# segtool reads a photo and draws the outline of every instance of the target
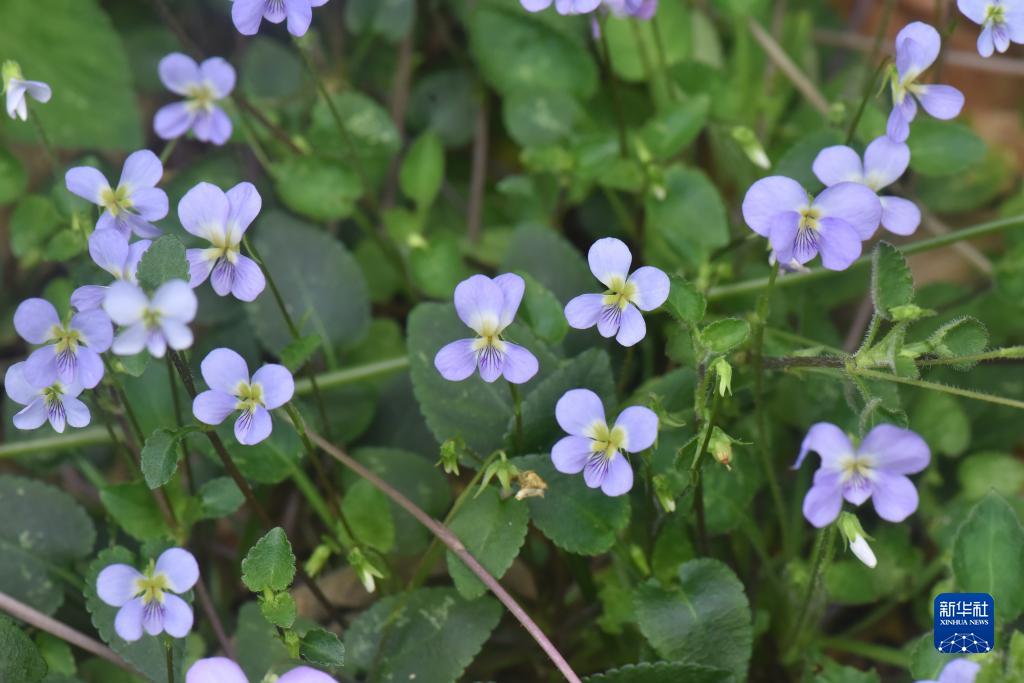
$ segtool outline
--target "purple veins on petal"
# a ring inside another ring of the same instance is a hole
[[[255,35],[258,31],[262,20],[277,24],[287,21],[287,30],[293,35],[299,37],[307,32],[312,20],[312,8],[323,5],[326,0],[233,0],[232,19],[238,31],[244,35]]]
[[[127,238],[133,232],[143,238],[154,237],[162,233],[150,222],[166,217],[168,205],[166,193],[155,186],[162,176],[163,168],[159,158],[150,150],[139,150],[128,156],[123,167],[120,180],[116,188],[112,187],[100,172],[90,167],[74,167],[65,174],[66,187],[71,192],[101,207],[104,211],[97,223],[97,230],[117,229]]]

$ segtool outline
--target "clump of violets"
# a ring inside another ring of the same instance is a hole
[[[861,183],[877,193],[900,178],[907,169],[910,159],[910,149],[905,143],[892,141],[888,136],[881,136],[870,143],[865,150],[863,162],[855,150],[845,145],[827,147],[818,154],[813,163],[813,171],[820,181],[829,187],[845,182]],[[882,209],[880,223],[887,231],[900,235],[909,235],[915,232],[921,221],[921,213],[917,206],[909,200],[899,197],[877,195]]]
[[[571,299],[565,308],[565,315],[570,326],[577,329],[587,329],[596,325],[600,334],[607,339],[614,336],[621,345],[629,347],[643,339],[646,334],[646,324],[640,311],[651,311],[662,305],[668,296],[670,288],[669,278],[662,270],[649,266],[642,267],[629,274],[632,258],[630,250],[622,241],[615,238],[602,238],[593,244],[587,254],[591,272],[608,289],[602,294],[584,294]]]
[[[816,197],[811,197],[797,181],[783,176],[770,176],[757,181],[748,189],[742,205],[742,212],[747,225],[758,234],[768,238],[778,264],[805,264],[820,253],[825,269],[844,270],[861,255],[862,241],[872,237],[881,220],[882,206],[874,192],[867,186],[854,182],[841,182],[825,189]]]
[[[110,286],[102,306],[113,322],[123,327],[111,344],[111,350],[118,355],[134,355],[147,348],[152,356],[162,359],[168,347],[178,351],[189,348],[193,341],[193,335],[188,325],[195,317],[198,304],[196,296],[187,283],[181,280],[171,280],[161,285],[150,298],[139,286],[126,281],[118,281]]]
[[[186,100],[162,106],[154,117],[154,130],[161,139],[169,140],[181,137],[191,130],[199,141],[222,145],[231,137],[232,123],[226,113],[217,105],[218,101],[229,96],[235,86],[236,76],[234,68],[225,60],[219,57],[208,58],[200,64],[183,53],[171,53],[162,58],[158,66],[159,77],[166,88],[176,94],[184,96]]]
[[[19,118],[24,122],[28,117],[27,100],[28,96],[41,103],[47,103],[53,94],[49,85],[41,81],[27,80],[23,78],[20,66],[17,62],[9,60],[4,62],[0,69],[3,85],[3,91],[6,96],[6,107],[8,115],[13,119]]]
[[[567,474],[577,474],[583,471],[585,484],[591,488],[600,488],[608,497],[626,494],[633,486],[633,472],[625,453],[637,453],[651,447],[657,438],[658,428],[658,417],[651,409],[640,406],[631,406],[622,411],[612,426],[607,423],[603,405],[599,396],[589,389],[574,389],[566,392],[556,404],[556,419],[561,428],[569,434],[554,445],[551,452],[552,462],[558,471]]]
[[[959,10],[972,21],[983,27],[977,41],[978,52],[983,57],[991,57],[995,51],[1002,53],[1007,51],[1011,42],[1024,44],[1024,0],[956,0]]]
[[[434,361],[435,367],[444,378],[451,381],[464,381],[478,369],[482,379],[490,383],[501,377],[514,384],[526,383],[538,372],[539,365],[535,356],[523,347],[505,340],[501,334],[513,322],[525,290],[525,282],[519,275],[503,274],[492,279],[482,275],[474,275],[458,284],[454,293],[454,304],[459,318],[479,336],[449,343],[437,352]]]
[[[836,425],[822,422],[812,426],[804,439],[794,469],[799,468],[809,452],[815,452],[821,457],[821,466],[815,473],[813,483],[803,502],[803,515],[814,527],[822,528],[838,518],[844,500],[858,506],[871,498],[877,513],[883,520],[900,523],[917,509],[918,496],[915,486],[907,476],[923,471],[930,463],[930,450],[925,441],[913,431],[886,424],[878,425],[868,433],[856,449],[845,433]]]
[[[979,663],[963,658],[958,658],[947,663],[943,668],[937,680],[927,680],[919,681],[916,683],[975,683],[976,678],[981,667]]]
[[[89,409],[78,397],[83,390],[81,385],[77,383],[65,384],[59,381],[40,387],[29,382],[25,375],[26,362],[19,362],[10,366],[6,372],[4,385],[7,395],[16,403],[26,406],[14,415],[13,423],[19,430],[35,430],[48,421],[56,433],[63,433],[67,425],[77,428],[82,428],[88,425],[91,418]]]
[[[279,24],[287,20],[287,31],[294,36],[303,36],[308,30],[312,20],[312,9],[326,4],[327,0],[233,0],[232,11],[232,20],[237,30],[244,35],[256,35],[263,19],[271,23]]]
[[[887,135],[896,142],[904,142],[909,136],[910,124],[916,116],[918,103],[934,118],[948,120],[958,116],[964,104],[964,95],[953,86],[919,83],[918,79],[937,59],[941,45],[941,39],[935,28],[922,22],[912,22],[903,28],[896,37],[896,66],[890,75],[893,107],[887,123]]]
[[[292,375],[284,366],[277,364],[265,364],[250,377],[246,361],[235,351],[225,348],[219,348],[210,352],[201,363],[201,373],[210,389],[197,395],[193,404],[193,414],[199,421],[209,425],[220,425],[232,412],[241,411],[234,425],[235,437],[240,444],[253,445],[266,439],[272,432],[272,419],[269,411],[280,407],[288,402],[294,394],[294,381]]]
[[[179,221],[188,232],[209,242],[210,247],[188,249],[186,253],[190,271],[190,286],[196,288],[209,278],[214,291],[221,296],[232,294],[241,301],[252,302],[265,288],[265,278],[258,264],[240,253],[240,247],[244,234],[261,209],[261,197],[254,186],[247,182],[240,183],[226,192],[209,183],[202,182],[188,191],[178,205]]]
[[[90,255],[95,264],[113,276],[116,281],[125,281],[135,284],[138,265],[145,253],[151,245],[150,240],[139,240],[130,244],[128,238],[115,230],[96,230],[89,236],[88,245]],[[70,302],[78,311],[87,311],[101,308],[109,287],[100,285],[84,285],[73,291]]]
[[[16,331],[27,343],[43,345],[31,353],[24,365],[25,378],[34,386],[43,387],[59,382],[64,385],[80,384],[84,388],[94,388],[103,377],[104,367],[100,354],[110,348],[113,336],[111,320],[103,310],[80,311],[71,316],[69,322],[63,322],[54,306],[42,298],[31,298],[22,302],[15,311],[14,324]]]
[[[585,14],[594,11],[602,4],[602,0],[520,0],[521,5],[528,11],[533,12],[538,12],[546,9],[554,4],[557,12],[562,15]]]
[[[242,669],[232,660],[222,657],[212,657],[198,660],[190,667],[186,674],[185,683],[250,683]],[[300,666],[290,670],[276,679],[277,683],[336,683],[335,679],[323,672],[306,666]]]
[[[70,168],[65,175],[66,188],[72,193],[104,209],[96,225],[97,230],[118,229],[126,238],[133,233],[143,238],[154,238],[163,233],[151,223],[165,217],[168,212],[168,198],[164,191],[156,187],[163,174],[163,167],[159,158],[150,150],[139,150],[129,155],[125,161],[117,187],[113,188],[101,172],[94,168],[85,166]]]
[[[172,548],[163,552],[155,562],[151,561],[143,573],[129,565],[120,563],[107,566],[99,574],[96,581],[97,594],[104,603],[119,608],[114,621],[115,632],[124,640],[130,642],[139,640],[144,632],[154,637],[164,632],[175,638],[183,638],[190,632],[193,622],[192,608],[179,595],[189,591],[199,579],[199,568],[194,556],[185,549]]]

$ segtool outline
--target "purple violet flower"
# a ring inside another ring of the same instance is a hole
[[[937,681],[931,680],[918,681],[917,683],[974,683],[982,665],[964,658],[959,658],[948,662],[943,668]]]
[[[910,149],[905,143],[893,141],[886,136],[881,136],[870,143],[865,151],[863,165],[858,154],[851,147],[840,145],[824,148],[813,161],[813,172],[828,188],[843,182],[861,183],[877,193],[900,178],[907,169],[910,159]],[[878,196],[882,208],[881,225],[890,232],[900,235],[909,235],[914,233],[920,223],[922,213],[914,203],[906,199],[893,196]]]
[[[983,27],[977,41],[977,48],[980,55],[986,58],[991,56],[996,51],[1003,53],[1007,51],[1011,42],[1024,44],[1024,0],[957,0],[959,10],[972,21]]]
[[[240,244],[247,229],[261,209],[261,197],[252,183],[242,182],[225,192],[210,183],[201,182],[187,192],[178,205],[178,213],[181,224],[188,232],[209,242],[211,247],[188,249],[186,253],[190,270],[190,287],[199,287],[209,276],[214,291],[221,296],[232,294],[241,301],[252,302],[265,288],[265,278],[258,264],[240,253]]]
[[[327,0],[233,0],[232,11],[232,20],[238,31],[244,35],[256,35],[263,19],[275,24],[279,24],[286,20],[288,32],[294,36],[302,36],[307,32],[312,20],[312,8],[326,4]]]
[[[34,430],[48,421],[56,432],[63,433],[66,425],[81,429],[89,424],[91,418],[89,408],[76,397],[84,390],[79,383],[64,384],[59,381],[44,387],[36,387],[28,381],[24,372],[26,363],[20,362],[9,366],[5,376],[5,392],[15,402],[26,407],[14,415],[13,420],[15,427],[21,430]]]
[[[478,367],[482,380],[490,383],[502,376],[513,384],[525,383],[537,373],[539,365],[536,357],[524,347],[504,340],[501,334],[513,321],[524,294],[525,282],[519,275],[503,274],[493,279],[477,274],[463,281],[456,288],[454,294],[455,309],[460,319],[478,335],[475,339],[469,338],[451,342],[438,351],[434,360],[435,367],[444,378],[451,381],[461,381],[469,377]]]
[[[793,260],[800,264],[806,263],[820,253],[825,269],[843,271],[861,255],[862,241],[870,238],[879,225],[882,208],[877,196],[865,184],[842,182],[826,189],[813,199],[797,181],[783,176],[771,176],[759,180],[750,187],[743,201],[742,210],[746,222],[751,229],[768,239],[779,263],[788,264]]]
[[[163,552],[155,562],[151,561],[143,573],[126,564],[115,564],[105,567],[99,574],[96,581],[97,594],[104,603],[119,608],[115,618],[114,629],[123,640],[130,642],[139,640],[145,632],[152,636],[165,632],[175,638],[185,638],[193,625],[193,613],[190,605],[177,595],[187,592],[196,584],[199,576],[198,564],[192,554],[182,548],[172,548]]]
[[[94,263],[117,279],[137,284],[136,272],[142,257],[152,243],[148,240],[140,240],[130,244],[127,237],[115,230],[99,230],[93,232],[88,239],[89,251]],[[83,285],[72,292],[70,302],[79,312],[100,309],[109,287],[98,285]]]
[[[72,168],[65,175],[66,187],[72,193],[103,208],[103,212],[96,224],[96,230],[117,229],[127,238],[133,232],[141,238],[155,238],[163,233],[150,222],[166,217],[168,210],[168,198],[164,191],[155,187],[163,172],[163,167],[158,157],[150,150],[138,150],[127,157],[116,189],[111,187],[104,176],[97,169],[85,166]]]
[[[210,389],[197,395],[193,404],[193,414],[199,421],[209,425],[219,425],[235,410],[242,411],[234,425],[234,432],[239,444],[253,445],[266,439],[272,431],[272,419],[269,411],[278,408],[291,400],[294,393],[294,381],[292,375],[284,366],[276,364],[265,364],[250,377],[246,361],[235,351],[225,348],[218,348],[210,352],[201,363],[201,373]]]
[[[197,299],[191,288],[183,280],[171,280],[161,285],[150,299],[140,287],[127,281],[117,281],[110,286],[102,306],[113,322],[123,328],[114,340],[111,349],[116,355],[134,355],[147,348],[152,356],[162,359],[168,346],[176,351],[189,348],[193,341],[193,335],[188,325],[195,317],[197,310]]]
[[[47,103],[53,94],[49,85],[41,81],[25,80],[22,75],[21,69],[17,62],[9,60],[4,62],[0,71],[0,78],[2,76],[3,90],[6,94],[6,107],[8,115],[13,119],[19,118],[23,121],[27,120],[28,115],[27,106],[27,96],[32,98],[41,103]]]
[[[94,388],[104,376],[104,366],[99,354],[110,349],[114,331],[110,319],[102,309],[75,313],[67,323],[62,322],[54,306],[42,298],[30,298],[20,304],[14,313],[14,325],[17,332],[27,343],[44,345],[32,352],[25,363],[24,373],[29,383],[38,387],[46,387],[58,381],[65,385],[80,384],[85,388]]]
[[[887,123],[887,134],[894,142],[905,142],[909,135],[910,125],[917,113],[917,101],[933,117],[944,120],[955,118],[960,112],[964,103],[964,95],[952,86],[917,83],[919,76],[931,66],[937,58],[941,45],[939,33],[930,25],[920,22],[913,22],[903,28],[896,37],[896,68],[891,75],[891,85],[893,108]]]
[[[815,473],[813,483],[803,502],[804,517],[814,526],[820,528],[832,523],[839,515],[844,499],[857,506],[872,498],[876,511],[881,518],[891,522],[901,522],[917,509],[918,495],[913,483],[906,475],[921,472],[930,462],[930,450],[925,441],[915,432],[887,424],[878,425],[870,431],[855,450],[845,433],[836,425],[822,422],[812,426],[804,439],[794,469],[799,468],[809,452],[816,452],[821,458],[821,466]]]
[[[657,10],[658,0],[603,0],[604,4],[614,15],[622,17],[626,16],[641,20],[648,20],[652,18]]]
[[[528,11],[533,12],[538,12],[546,9],[554,4],[557,12],[562,15],[585,14],[593,11],[601,5],[602,0],[520,0],[521,5]]]
[[[212,657],[198,660],[190,667],[186,674],[185,683],[249,683],[248,679],[242,669],[232,660],[222,657]],[[277,683],[336,683],[335,679],[323,672],[306,666],[301,666],[290,670],[277,678]]]
[[[654,444],[658,431],[658,417],[652,410],[641,406],[631,406],[622,411],[611,427],[606,423],[604,408],[598,395],[587,389],[574,389],[566,392],[556,404],[556,418],[561,428],[569,434],[558,441],[551,450],[552,462],[558,471],[567,474],[583,472],[586,485],[591,488],[600,488],[607,496],[617,496],[627,493],[633,486],[633,472],[625,454],[643,451]]]
[[[638,269],[629,275],[632,258],[630,250],[622,241],[615,238],[601,238],[593,244],[587,254],[591,271],[598,280],[608,288],[603,294],[581,294],[568,302],[564,312],[571,327],[578,329],[587,329],[596,325],[601,335],[607,338],[614,336],[621,345],[629,347],[643,339],[646,334],[646,325],[640,311],[651,311],[663,304],[669,294],[670,283],[666,274],[658,268],[647,266]]]
[[[222,146],[230,137],[232,132],[232,121],[215,102],[229,96],[235,85],[236,77],[234,68],[225,60],[219,57],[208,58],[198,65],[192,58],[180,53],[171,53],[162,58],[158,66],[158,73],[163,84],[172,92],[185,97],[185,101],[165,105],[158,110],[154,118],[154,130],[164,141],[180,137],[192,130],[198,140]]]

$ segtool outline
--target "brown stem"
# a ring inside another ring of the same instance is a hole
[[[83,650],[102,658],[123,669],[133,674],[138,672],[109,648],[98,641],[44,614],[4,593],[0,592],[0,609],[32,626],[48,633]]]
[[[201,579],[195,584],[196,596],[208,620],[221,648],[229,658],[235,659],[235,652],[230,640],[227,635],[214,605],[208,590]]]
[[[399,48],[398,59],[392,79],[393,83],[390,99],[390,115],[399,135],[399,139],[404,139],[405,131],[405,121],[410,95],[413,58],[414,32],[410,31],[403,40]],[[381,205],[386,208],[394,205],[396,199],[400,159],[397,155],[392,161],[388,174],[388,180],[383,195]]]
[[[392,486],[315,432],[308,431],[309,438],[331,456],[369,482],[415,518],[445,544],[491,591],[506,607],[541,647],[565,678],[572,683],[580,683],[580,679],[562,655],[534,621],[506,590],[476,559],[450,529],[433,518]]]

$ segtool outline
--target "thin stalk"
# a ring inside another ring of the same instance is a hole
[[[613,110],[617,124],[620,156],[624,159],[628,157],[628,138],[625,120],[617,83],[612,65],[606,27],[606,16],[601,16],[598,21],[600,22],[599,32],[600,40],[600,47],[598,51],[601,63],[609,89]]]
[[[834,523],[819,532],[812,553],[812,568],[807,591],[799,609],[798,616],[793,626],[790,641],[794,646],[798,646],[813,602],[817,595],[818,587],[831,556],[833,541],[836,529]]]
[[[669,77],[668,71],[666,54],[658,17],[657,12],[649,21],[654,39],[658,64],[658,70],[663,80],[666,91],[671,100],[679,100],[679,94],[678,89]]]
[[[910,665],[910,657],[903,651],[877,644],[838,638],[823,638],[820,642],[824,648],[836,650],[856,655],[900,668],[905,669]]]
[[[160,154],[159,158],[162,164],[165,164],[173,152],[176,147],[178,142],[178,138],[173,138],[166,142],[163,149]]]
[[[1017,409],[1024,410],[1024,401],[1017,400],[996,395],[941,384],[927,381],[903,377],[873,370],[854,368],[851,372],[862,377],[887,381],[940,392]]]
[[[51,170],[51,174],[56,174],[59,162],[48,136],[39,118],[35,115],[31,115],[30,118],[35,128],[45,151]]]
[[[175,683],[174,678],[173,654],[171,641],[168,637],[165,641],[166,664],[167,678],[168,683]]]
[[[388,374],[408,368],[410,359],[406,356],[402,356],[324,373],[315,376],[320,389],[325,390],[356,383],[365,380]],[[312,390],[312,381],[308,379],[301,379],[295,382],[295,391],[297,395],[309,394]]]
[[[627,348],[620,370],[616,389],[620,394],[624,392],[628,384],[632,369],[633,360],[635,352],[635,345]]]
[[[705,431],[700,447],[696,454],[691,469],[691,480],[694,485],[694,510],[697,521],[697,529],[698,545],[702,555],[708,555],[710,547],[706,525],[703,491],[703,484],[702,471],[717,416],[719,404],[719,392],[714,392],[710,415],[704,427]]]
[[[522,454],[524,442],[523,422],[521,397],[515,384],[510,381],[507,381],[510,391],[513,403],[515,421],[516,435],[516,443],[517,453]]]
[[[885,57],[881,62],[871,77],[866,82],[860,103],[857,110],[848,127],[846,135],[845,144],[850,145],[855,135],[857,128],[865,110],[868,102],[872,97],[875,90],[875,85],[877,82],[878,76],[882,74],[889,64],[889,58]]]
[[[821,92],[769,33],[752,16],[748,21],[749,30],[769,58],[790,81],[814,109],[827,118],[830,113],[830,106],[827,100]]]

